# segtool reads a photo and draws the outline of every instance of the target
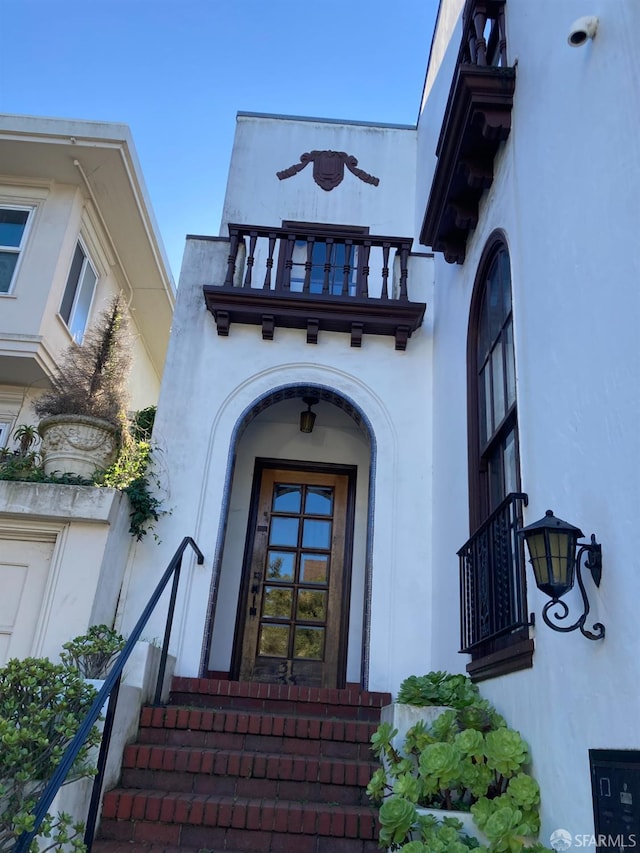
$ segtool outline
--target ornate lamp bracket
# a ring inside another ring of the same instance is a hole
[[[557,624],[569,616],[569,607],[563,599],[553,598],[546,603],[542,611],[543,620],[549,627],[556,631],[568,633],[578,629],[587,638],[591,640],[599,640],[605,637],[605,626],[601,623],[597,622],[592,626],[593,630],[588,630],[585,626],[590,607],[582,575],[582,561],[583,555],[588,554],[583,566],[590,571],[596,587],[600,586],[602,571],[602,554],[601,545],[596,542],[595,535],[591,534],[591,543],[581,546],[576,557],[576,576],[583,603],[583,614],[571,625]],[[551,608],[558,606],[559,610],[549,612]]]

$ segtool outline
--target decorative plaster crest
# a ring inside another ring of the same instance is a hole
[[[342,152],[327,150],[321,151],[315,150],[310,152],[303,153],[300,157],[300,162],[282,171],[276,173],[278,178],[282,180],[293,176],[304,169],[309,162],[313,162],[313,178],[317,185],[327,192],[338,186],[344,178],[344,165],[348,168],[350,172],[364,182],[375,186],[379,185],[379,178],[371,175],[358,168],[358,161],[355,156]]]

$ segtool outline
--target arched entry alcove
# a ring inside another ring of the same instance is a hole
[[[229,674],[230,678],[330,686],[362,682],[366,671],[370,537],[375,449],[374,433],[364,413],[346,396],[331,388],[305,384],[276,388],[253,402],[238,419],[231,442],[228,485],[223,512],[224,533],[208,623],[204,670],[212,674]],[[299,428],[300,412],[305,409],[302,397],[316,396],[316,420],[312,433],[302,433]]]

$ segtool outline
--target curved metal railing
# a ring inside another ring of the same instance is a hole
[[[130,633],[126,643],[75,735],[67,747],[55,771],[43,792],[33,812],[34,824],[30,832],[24,833],[18,838],[14,847],[14,853],[26,853],[33,839],[38,835],[38,831],[56,795],[66,779],[86,739],[97,720],[106,701],[109,700],[89,810],[87,818],[84,842],[91,849],[103,781],[118,693],[123,670],[152,613],[169,582],[173,578],[161,657],[154,699],[155,705],[160,703],[165,674],[168,651],[183,554],[189,546],[196,553],[198,565],[204,563],[204,556],[193,539],[187,535],[180,544],[136,624]]]

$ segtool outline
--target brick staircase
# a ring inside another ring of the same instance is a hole
[[[349,688],[338,690],[202,679],[175,678],[169,707],[143,709],[137,742],[125,749],[121,787],[105,794],[99,839],[94,842],[93,853],[188,853],[232,851],[236,853],[373,853],[378,850],[376,812],[370,805],[364,789],[376,767],[369,749],[370,736],[379,722],[381,707],[391,701],[390,695]]]

